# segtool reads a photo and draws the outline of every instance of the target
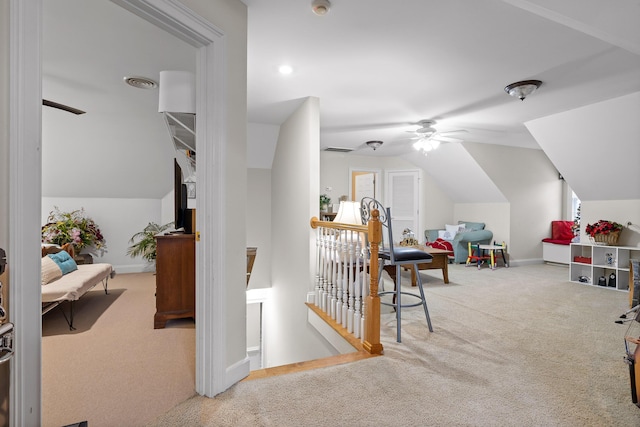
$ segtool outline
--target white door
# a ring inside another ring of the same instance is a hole
[[[386,205],[391,208],[392,230],[394,243],[399,243],[402,239],[402,234],[405,229],[411,229],[418,237],[419,209],[420,204],[419,195],[419,172],[416,170],[408,170],[404,171],[393,171],[387,172],[386,177],[387,201]]]
[[[363,170],[350,168],[350,179],[351,185],[349,190],[350,192],[350,200],[360,202],[363,197],[370,197],[376,199],[379,197],[379,181],[380,171],[376,170]]]

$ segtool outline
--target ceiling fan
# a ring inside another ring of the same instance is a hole
[[[85,114],[85,111],[80,110],[66,105],[47,100],[43,99],[42,101],[42,105],[58,109],[72,113],[78,115]]]
[[[462,142],[462,139],[451,137],[450,135],[454,134],[468,132],[464,129],[445,131],[439,131],[435,128],[436,122],[435,120],[422,120],[417,123],[420,128],[409,132],[416,135],[410,139],[415,141],[413,148],[419,151],[426,155],[429,152],[438,148],[441,143],[458,142]]]

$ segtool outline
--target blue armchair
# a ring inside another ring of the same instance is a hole
[[[452,245],[454,253],[453,263],[465,263],[468,257],[468,243],[477,244],[490,244],[493,238],[493,233],[489,230],[485,230],[485,223],[480,222],[458,221],[458,224],[465,224],[465,230],[455,234],[453,240],[448,240]],[[434,242],[438,237],[438,230],[427,229],[424,234],[427,242]]]

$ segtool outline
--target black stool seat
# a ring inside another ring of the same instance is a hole
[[[394,291],[383,291],[378,293],[379,296],[392,294],[393,298],[391,303],[381,301],[381,304],[394,307],[396,312],[397,328],[397,342],[401,342],[401,308],[408,307],[423,306],[429,330],[433,332],[432,326],[427,306],[422,283],[417,264],[431,263],[433,258],[429,253],[413,247],[405,246],[394,247],[390,208],[385,208],[379,201],[365,196],[361,202],[361,210],[363,222],[367,223],[371,217],[372,210],[379,210],[379,219],[386,231],[383,235],[381,248],[378,255],[381,260],[378,277],[380,281],[385,266],[395,266],[396,279]],[[411,265],[416,272],[419,295],[411,292],[401,290],[401,265]],[[413,297],[416,303],[401,303],[402,295]]]
[[[412,247],[393,247],[393,259],[397,262],[428,262],[432,260],[432,255],[428,253]],[[386,260],[391,260],[391,254],[389,250],[379,251],[380,257]]]

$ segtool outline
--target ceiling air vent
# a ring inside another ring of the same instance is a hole
[[[333,147],[328,147],[323,150],[325,151],[332,152],[336,152],[347,153],[352,151],[354,150],[349,148]]]

